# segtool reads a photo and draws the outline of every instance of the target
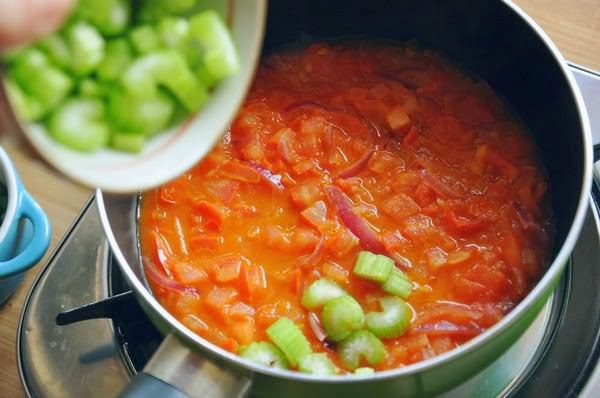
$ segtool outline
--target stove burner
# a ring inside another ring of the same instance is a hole
[[[161,343],[163,337],[146,316],[126,284],[119,268],[114,262],[115,260],[111,257],[111,264],[109,271],[110,290],[112,294],[118,294],[123,292],[127,292],[131,293],[130,299],[133,304],[129,313],[133,315],[129,317],[119,317],[113,318],[113,322],[117,339],[121,348],[125,364],[126,364],[131,375],[134,375],[143,368]]]

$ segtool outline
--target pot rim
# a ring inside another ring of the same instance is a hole
[[[427,370],[445,365],[478,349],[489,341],[501,335],[519,319],[533,309],[544,292],[560,278],[582,229],[589,203],[588,195],[591,190],[593,157],[591,131],[589,120],[582,96],[563,56],[545,32],[520,8],[509,0],[501,0],[505,5],[530,27],[547,48],[560,68],[567,83],[579,115],[583,145],[582,152],[583,181],[581,187],[576,211],[569,230],[561,248],[541,279],[522,301],[497,323],[480,335],[446,353],[401,368],[379,371],[367,376],[321,376],[306,374],[294,371],[269,368],[244,359],[221,348],[205,340],[186,327],[167,311],[156,299],[135,274],[133,270],[128,264],[112,232],[106,211],[102,190],[98,189],[96,195],[99,215],[108,241],[123,273],[131,284],[139,297],[143,300],[165,321],[169,324],[178,335],[198,348],[206,351],[227,361],[233,366],[268,376],[301,382],[336,384],[379,381],[417,374]]]

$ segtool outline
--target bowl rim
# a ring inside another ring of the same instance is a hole
[[[3,222],[0,226],[0,245],[3,243],[17,215],[17,207],[19,188],[18,176],[10,158],[4,149],[5,148],[0,147],[0,178],[2,179],[1,183],[5,184],[8,196],[7,206],[5,210]]]

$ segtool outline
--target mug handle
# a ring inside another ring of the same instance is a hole
[[[22,190],[19,196],[18,208],[20,209],[17,215],[19,222],[22,218],[26,218],[31,221],[33,229],[33,235],[25,248],[15,257],[9,260],[0,263],[3,270],[3,276],[6,277],[20,273],[28,269],[35,264],[42,258],[49,246],[51,235],[51,227],[47,216],[38,203],[31,197],[27,191]]]
[[[209,398],[245,398],[249,392],[252,382],[250,378],[204,358],[197,353],[171,331],[165,338],[142,371],[137,374],[129,385],[120,393],[119,398],[145,398],[149,397],[186,398],[202,397]]]

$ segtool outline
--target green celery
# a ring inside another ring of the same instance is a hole
[[[313,283],[306,288],[302,297],[301,302],[302,306],[308,309],[313,309],[323,305],[334,298],[348,294],[347,292],[334,282],[326,278],[322,278],[313,282]]]
[[[151,97],[156,96],[159,84],[165,86],[182,104],[190,112],[195,112],[206,101],[208,94],[206,89],[192,73],[181,54],[172,50],[164,50],[162,51],[149,53],[135,60],[125,71],[121,79],[122,84],[131,94],[141,97]]]
[[[44,53],[37,49],[32,48],[23,52],[14,60],[10,70],[10,74],[28,96],[33,100],[37,100],[43,106],[48,109],[52,109],[64,99],[69,94],[73,87],[73,81],[69,76],[56,67],[51,65]]]
[[[402,299],[391,296],[382,298],[379,301],[382,308],[382,312],[371,312],[366,315],[366,324],[368,329],[380,338],[393,338],[401,336],[407,330],[410,325],[412,316],[412,312],[409,306]]]
[[[376,372],[375,371],[373,368],[369,367],[358,367],[360,368],[356,368],[353,373],[356,375],[365,376],[371,375]]]
[[[368,331],[364,330],[360,330],[355,332],[339,344],[337,350],[341,361],[344,366],[351,370],[358,368],[364,362],[371,366],[374,366],[382,362],[385,357],[386,353],[384,345],[375,335]]]
[[[189,33],[189,23],[187,19],[174,17],[165,17],[159,21],[156,29],[161,40],[164,46],[176,50],[182,54],[191,68],[196,68],[201,62],[201,49],[195,48],[192,43]]]
[[[188,12],[194,9],[197,6],[198,0],[141,0],[141,4],[139,12],[139,19],[146,22],[154,21],[167,15],[180,15]]]
[[[292,322],[289,318],[281,317],[266,329],[266,334],[270,339],[285,355],[292,366],[297,366],[302,357],[311,353],[312,352],[311,347],[309,342],[298,326]]]
[[[49,134],[59,142],[64,145],[77,150],[87,152],[91,152],[99,149],[107,145],[109,141],[110,130],[104,119],[105,115],[104,105],[101,100],[93,99],[80,99],[77,98],[69,100],[56,109],[51,116],[49,122]]]
[[[206,87],[211,88],[216,85],[219,79],[211,73],[205,65],[201,64],[194,69],[196,75],[202,84]]]
[[[144,54],[161,49],[162,45],[161,40],[156,30],[153,26],[147,25],[143,25],[132,28],[129,33],[129,36],[135,50],[140,54]]]
[[[163,130],[169,123],[172,119],[175,108],[175,102],[170,96],[158,89],[153,96],[147,97],[137,97],[117,88],[115,88],[110,91],[108,99],[108,113],[112,122],[122,130],[147,136]]]
[[[28,121],[39,121],[45,114],[48,109],[36,99],[29,96],[21,89],[19,85],[9,78],[4,80],[4,86],[11,104],[11,107],[19,118]]]
[[[37,45],[47,56],[50,61],[57,66],[63,69],[68,69],[71,61],[71,55],[70,50],[64,38],[58,34],[52,34],[41,39],[37,44]]]
[[[119,34],[124,32],[128,26],[131,16],[131,5],[129,0],[79,0],[76,12],[79,17],[90,22],[101,32],[105,35],[111,36]]]
[[[79,21],[70,26],[66,32],[67,41],[71,52],[71,69],[77,76],[83,76],[91,74],[101,62],[104,56],[105,46],[105,41],[95,27],[83,21]]]
[[[337,342],[343,340],[354,331],[360,329],[364,326],[365,316],[360,304],[351,296],[345,295],[330,300],[323,306],[322,315],[322,324],[330,340]]]
[[[394,267],[388,278],[382,285],[382,289],[386,292],[393,295],[398,296],[404,299],[407,299],[411,292],[412,288],[412,283],[404,273],[400,270]]]
[[[109,145],[114,149],[125,152],[136,153],[141,151],[146,140],[146,136],[141,134],[119,133],[112,133],[110,137],[110,141]]]
[[[273,344],[269,342],[254,342],[240,349],[239,355],[243,358],[245,358],[263,365],[269,367],[283,369],[289,369],[289,363],[282,351]]]
[[[209,72],[218,79],[224,78],[234,74],[239,70],[240,66],[239,61],[233,40],[230,33],[222,19],[216,12],[211,10],[202,12],[190,18],[190,35],[204,50],[203,60]]]
[[[386,256],[376,254],[366,251],[362,251],[358,255],[353,271],[354,274],[363,278],[377,282],[385,282],[388,278],[394,266],[394,261]]]
[[[105,55],[97,68],[97,74],[100,79],[107,80],[116,80],[123,72],[131,62],[133,58],[133,52],[131,46],[127,40],[121,38],[119,39],[109,40],[106,44]]]
[[[311,353],[302,357],[299,362],[298,367],[299,371],[310,374],[317,375],[336,375],[336,369],[335,365],[325,353]]]

